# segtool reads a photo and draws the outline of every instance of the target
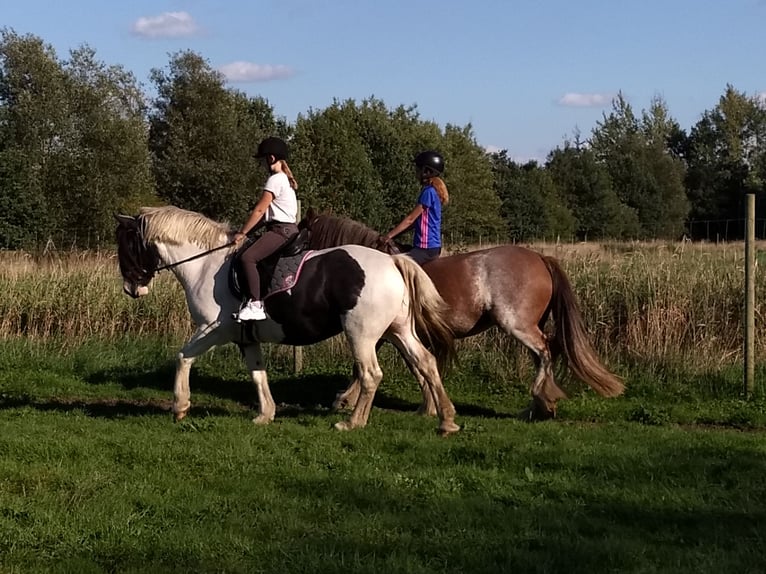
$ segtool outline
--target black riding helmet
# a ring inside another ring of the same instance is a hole
[[[434,172],[437,175],[441,175],[444,170],[444,159],[442,155],[435,151],[430,150],[419,153],[415,158],[414,163],[419,168],[427,168]]]
[[[275,160],[287,160],[289,155],[287,143],[283,140],[277,137],[268,137],[259,143],[255,157],[258,158],[264,158],[270,156],[274,156]]]

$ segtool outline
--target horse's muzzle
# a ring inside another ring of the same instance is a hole
[[[135,284],[124,280],[123,287],[123,291],[128,295],[135,299],[148,294],[149,290],[148,286],[140,285]]]

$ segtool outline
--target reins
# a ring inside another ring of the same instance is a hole
[[[169,264],[158,267],[155,269],[155,273],[159,272],[159,271],[171,269],[182,264],[201,258],[219,250],[227,248],[235,245],[235,241],[233,241],[217,247],[197,254],[188,258]]]

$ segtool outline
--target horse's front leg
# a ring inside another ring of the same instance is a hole
[[[197,357],[187,357],[183,349],[177,356],[174,390],[173,412],[176,421],[180,421],[187,415],[191,405],[190,400],[190,395],[189,378],[192,365]]]
[[[174,391],[173,413],[176,421],[180,421],[187,415],[191,405],[189,380],[191,367],[198,356],[203,354],[213,347],[220,343],[220,332],[217,328],[200,327],[177,355]]]
[[[243,347],[243,355],[258,395],[259,409],[259,415],[252,421],[258,425],[268,424],[273,421],[275,416],[275,403],[271,394],[269,386],[260,343],[254,343]]]

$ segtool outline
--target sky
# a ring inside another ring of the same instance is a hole
[[[749,95],[766,98],[766,0],[133,0],[126,2],[99,0],[1,0],[0,26],[40,37],[54,48],[60,59],[67,59],[70,50],[87,43],[106,64],[119,64],[131,71],[151,94],[150,69],[167,67],[172,53],[193,49],[226,76],[228,85],[250,95],[266,97],[277,114],[291,121],[306,110],[323,108],[338,100],[378,97],[390,107],[416,104],[421,117],[441,124],[472,125],[477,141],[490,151],[504,149],[516,160],[542,159],[577,130],[586,137],[610,109],[612,97],[620,91],[637,112],[648,108],[654,96],[661,96],[682,128],[689,130],[706,110],[713,109],[729,84]]]

